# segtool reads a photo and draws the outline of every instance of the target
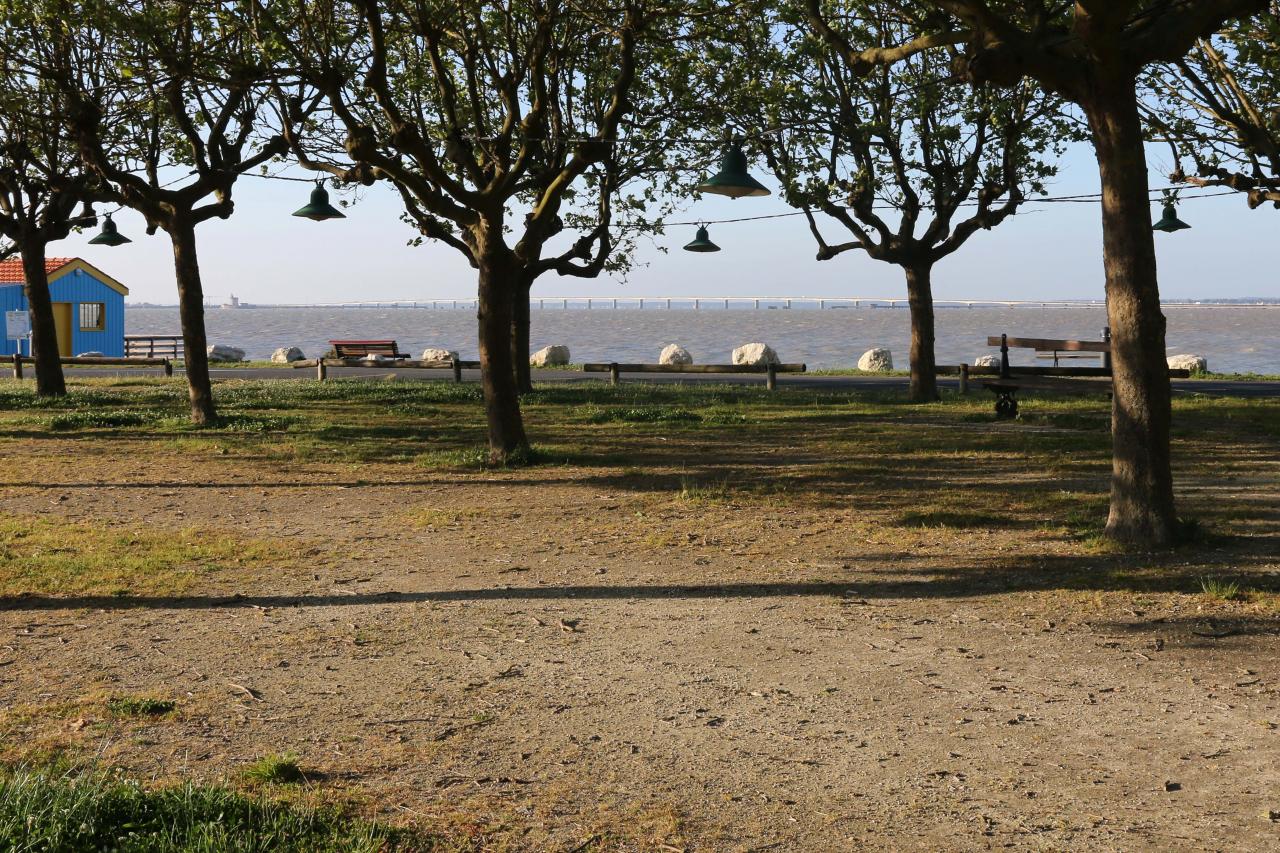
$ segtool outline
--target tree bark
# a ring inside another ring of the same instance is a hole
[[[479,259],[478,314],[479,351],[483,392],[488,428],[489,456],[490,464],[503,465],[527,456],[529,446],[523,424],[512,356],[513,342],[514,300],[522,289],[517,287],[512,260],[500,251],[482,252]]]
[[[1092,135],[1101,178],[1104,254],[1108,316],[1111,329],[1114,390],[1112,412],[1113,464],[1110,509],[1105,535],[1120,542],[1149,547],[1164,547],[1175,541],[1176,523],[1170,460],[1171,394],[1165,350],[1165,320],[1160,306],[1145,154],[1134,79],[1129,77],[1096,85],[1082,102]]]
[[[515,381],[518,393],[523,394],[530,393],[532,389],[530,361],[530,334],[531,312],[530,300],[531,284],[521,281],[514,284],[511,342]]]
[[[66,389],[46,268],[46,243],[29,236],[22,240],[21,255],[25,281],[24,288],[31,320],[31,354],[35,362],[36,386],[37,395],[45,397],[66,395]]]
[[[931,264],[926,261],[904,266],[909,300],[911,329],[909,397],[915,402],[933,402],[939,399],[936,374],[934,309],[931,288]]]
[[[174,254],[176,280],[179,296],[179,314],[184,343],[184,361],[189,393],[191,419],[194,424],[208,424],[216,419],[208,362],[202,285],[196,249],[194,223],[179,218],[169,230]]]

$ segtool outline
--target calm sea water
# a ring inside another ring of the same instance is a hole
[[[728,363],[733,347],[756,340],[772,345],[783,361],[807,363],[811,369],[853,367],[862,352],[877,345],[892,349],[896,366],[906,367],[910,335],[906,308],[780,310],[758,309],[560,309],[533,310],[531,336],[534,350],[548,344],[568,344],[574,361],[654,362],[663,346],[674,342],[686,347],[699,363]],[[469,309],[313,307],[223,309],[212,307],[205,313],[209,342],[241,347],[251,359],[267,359],[278,346],[298,346],[310,357],[327,350],[329,338],[390,338],[415,355],[428,345],[458,350],[464,359],[477,357],[475,313]],[[1205,355],[1213,371],[1280,373],[1280,306],[1166,307],[1168,352]],[[937,313],[937,356],[940,363],[971,362],[975,357],[997,351],[984,345],[988,334],[1096,340],[1107,321],[1103,307],[940,308]],[[127,334],[177,334],[179,326],[176,308],[127,308]]]

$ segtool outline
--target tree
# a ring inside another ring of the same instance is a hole
[[[678,17],[639,0],[624,3],[527,0],[506,4],[437,0],[353,0],[331,4],[259,3],[258,19],[266,46],[287,56],[303,80],[322,95],[327,118],[288,138],[301,165],[329,173],[346,183],[389,182],[401,196],[406,217],[422,236],[458,250],[477,271],[479,347],[491,462],[520,460],[529,450],[518,398],[517,365],[527,358],[528,299],[530,285],[544,273],[594,278],[620,257],[644,222],[643,197],[624,194],[624,184],[660,164],[662,119],[645,111]],[[627,229],[612,227],[619,209],[631,220]],[[296,91],[281,96],[295,107],[306,100]],[[326,127],[339,131],[340,139],[326,139]]]
[[[92,181],[81,163],[74,145],[66,140],[59,126],[48,118],[60,112],[59,99],[46,83],[26,69],[23,56],[29,34],[7,23],[0,25],[0,234],[9,244],[0,254],[20,253],[24,274],[24,287],[31,318],[31,354],[35,362],[37,395],[54,397],[66,393],[46,268],[47,245],[67,237],[76,225],[88,220],[73,217],[76,206],[91,200]]]
[[[1155,97],[1144,100],[1145,112],[1158,137],[1169,143],[1178,165],[1170,179],[1202,187],[1228,187],[1244,194],[1251,209],[1269,203],[1280,209],[1280,109],[1275,105],[1280,92],[1280,4],[1272,0],[1269,11],[1234,21],[1218,33],[1198,40],[1189,54],[1172,63],[1154,66],[1147,78]],[[1185,157],[1193,164],[1194,174],[1187,174],[1180,165]]]
[[[192,422],[199,424],[213,422],[216,414],[208,368],[201,274],[197,255],[196,226],[213,218],[228,218],[233,211],[232,188],[238,178],[288,151],[282,136],[262,138],[263,111],[269,104],[268,69],[263,67],[243,9],[213,0],[136,0],[47,5],[33,13],[43,44],[39,51],[40,72],[59,86],[67,102],[65,125],[87,167],[102,181],[104,197],[142,213],[150,233],[163,229],[172,243]]]
[[[1144,546],[1167,546],[1175,540],[1177,528],[1170,459],[1171,394],[1165,357],[1165,320],[1160,308],[1142,123],[1139,109],[1138,76],[1153,63],[1177,62],[1200,39],[1209,37],[1226,23],[1260,10],[1267,0],[1187,0],[1176,5],[1157,0],[1078,0],[1074,3],[971,0],[927,0],[944,15],[905,41],[887,48],[850,45],[845,58],[850,67],[870,71],[881,64],[898,62],[925,51],[957,49],[957,72],[971,84],[1009,89],[1025,77],[1078,106],[1084,115],[1097,160],[1102,193],[1103,256],[1109,321],[1112,333],[1113,394],[1112,417],[1113,456],[1110,505],[1106,534],[1113,539]],[[838,49],[842,49],[821,0],[806,0],[811,23]]]
[[[909,39],[927,10],[923,6],[872,0],[847,0],[827,7],[824,29],[816,32],[798,4],[782,4],[777,27],[766,14],[756,25],[737,66],[756,76],[761,68],[774,70],[758,85],[733,85],[736,92],[759,92],[762,103],[749,105],[742,117],[763,116],[765,125],[785,130],[760,134],[758,141],[790,204],[804,209],[822,261],[859,249],[874,259],[900,266],[905,274],[911,316],[910,397],[918,401],[937,400],[932,271],[937,263],[960,248],[976,231],[993,228],[1014,213],[1028,193],[1044,193],[1043,180],[1057,171],[1050,161],[1070,135],[1055,97],[1042,95],[1032,83],[1022,83],[1005,93],[954,85],[950,53],[942,51],[917,53],[894,64],[867,69],[850,63],[851,43],[885,49]],[[849,241],[829,243],[818,224],[815,209],[850,234]]]

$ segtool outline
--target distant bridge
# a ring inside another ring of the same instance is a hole
[[[827,297],[757,297],[753,296],[675,297],[536,297],[530,300],[532,307],[542,310],[814,310],[909,307],[909,301],[903,297],[862,296],[837,298]],[[398,299],[388,300],[301,304],[276,304],[244,307],[333,308],[368,308],[375,309],[408,308],[436,310],[476,310],[477,302],[473,299]],[[1105,300],[1050,300],[934,299],[934,307],[942,308],[1104,308]],[[1252,302],[1164,301],[1162,307],[1265,307],[1280,308],[1280,303]]]

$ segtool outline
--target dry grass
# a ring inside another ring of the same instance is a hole
[[[0,595],[45,594],[132,595],[141,594],[176,595],[197,587],[216,587],[251,576],[265,569],[286,569],[296,561],[295,551],[271,540],[249,537],[226,531],[189,526],[175,532],[134,525],[123,527],[37,516],[10,516],[0,520],[0,560],[6,568],[0,576]]]

